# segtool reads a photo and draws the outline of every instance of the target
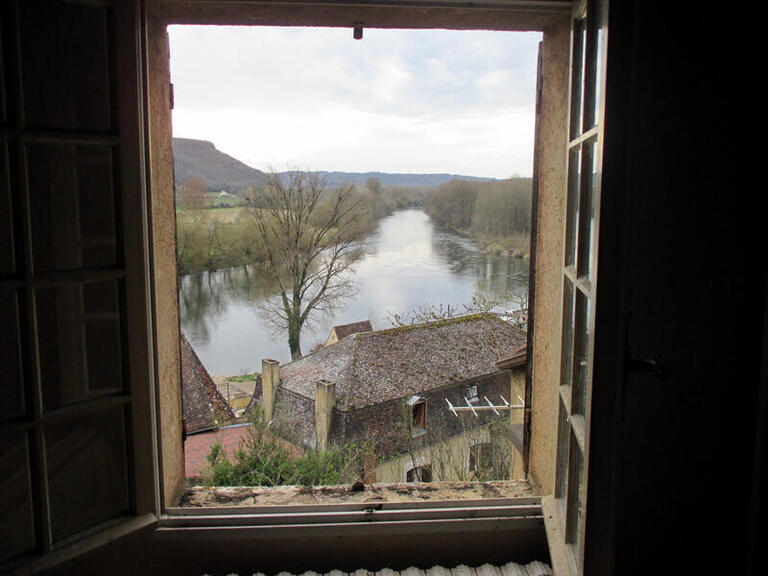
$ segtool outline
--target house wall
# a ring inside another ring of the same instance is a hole
[[[380,462],[375,470],[376,482],[406,482],[406,471],[417,466],[431,465],[433,481],[460,481],[471,480],[472,476],[469,470],[469,446],[473,444],[490,441],[490,434],[487,427],[478,427],[452,437],[428,444],[407,453]]]
[[[470,413],[460,413],[456,417],[448,410],[447,399],[455,406],[466,406],[464,399],[470,386],[477,386],[478,396],[482,400],[485,395],[494,403],[501,403],[501,394],[505,397],[509,394],[509,371],[502,371],[423,392],[418,395],[426,399],[426,433],[415,438],[411,438],[410,419],[410,409],[406,404],[406,397],[347,412],[336,409],[331,433],[334,443],[355,443],[374,442],[376,452],[381,460],[409,450],[418,450],[428,443],[439,442],[446,438],[457,436],[469,429],[488,424],[496,418],[491,411],[480,412],[477,419]]]

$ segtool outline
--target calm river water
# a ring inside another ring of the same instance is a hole
[[[377,230],[366,238],[366,254],[353,268],[358,291],[333,316],[319,317],[314,325],[302,331],[302,351],[306,354],[316,344],[324,341],[333,326],[368,319],[376,330],[391,327],[389,316],[395,313],[404,314],[423,306],[450,305],[462,310],[462,305],[471,303],[474,293],[497,297],[526,292],[528,282],[528,261],[507,256],[490,255],[481,251],[474,242],[436,227],[421,209],[400,210],[379,222]],[[211,374],[228,375],[259,371],[263,357],[288,362],[290,358],[286,334],[274,334],[265,324],[258,304],[274,293],[266,273],[240,267],[221,271],[184,276],[180,283],[180,306],[182,330]]]

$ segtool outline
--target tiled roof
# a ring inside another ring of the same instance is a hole
[[[182,398],[183,415],[187,434],[215,428],[221,419],[230,419],[234,417],[231,409],[218,391],[214,382],[183,333],[181,339],[181,364]]]
[[[370,321],[366,320],[353,323],[332,327],[332,331],[336,332],[336,337],[340,340],[350,335],[357,333],[374,331]]]
[[[521,328],[490,314],[477,314],[430,323],[355,334],[281,368],[282,387],[307,397],[314,398],[316,380],[323,379],[336,383],[337,408],[349,410],[372,405],[441,386],[496,372],[495,361],[509,356],[525,342],[525,333]]]

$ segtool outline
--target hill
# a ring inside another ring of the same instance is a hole
[[[205,181],[208,190],[213,191],[225,190],[234,194],[242,194],[250,187],[264,181],[265,174],[216,149],[213,143],[208,141],[182,138],[173,138],[176,186],[180,187],[184,181],[194,178],[200,178]],[[364,185],[369,178],[377,178],[383,186],[394,186],[424,188],[432,188],[456,179],[476,181],[486,181],[494,179],[452,174],[408,174],[400,173],[317,171],[331,187],[347,184]]]
[[[265,174],[216,149],[213,143],[208,141],[182,138],[173,138],[175,181],[178,189],[185,181],[194,178],[200,178],[205,182],[208,190],[215,191],[225,190],[234,194],[242,194],[250,187],[264,181]]]

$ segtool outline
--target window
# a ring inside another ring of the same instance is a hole
[[[0,206],[3,249],[0,253],[0,353],[3,368],[0,416],[0,570],[23,559],[58,554],[72,542],[84,539],[97,530],[116,529],[130,518],[154,510],[149,382],[150,359],[145,355],[148,323],[145,304],[140,184],[141,161],[122,136],[138,125],[137,92],[131,93],[130,72],[137,74],[130,49],[116,59],[117,38],[131,28],[130,11],[107,2],[89,3],[27,1],[3,3],[0,9],[0,73],[3,77],[0,125]]]
[[[490,469],[492,466],[492,444],[488,442],[481,442],[470,446],[469,453],[469,459],[468,468],[470,472],[475,473],[481,472]]]
[[[412,468],[406,472],[406,482],[410,483],[415,482],[432,482],[432,474],[431,465],[423,465]]]
[[[9,1],[0,5],[0,233],[3,237],[0,255],[0,345],[5,369],[3,391],[7,394],[0,410],[0,531],[0,567],[60,550],[130,516],[156,512],[160,497],[154,457],[162,454],[164,503],[174,502],[174,484],[183,484],[180,423],[173,377],[175,325],[170,311],[175,287],[174,275],[162,245],[172,233],[172,211],[167,211],[168,150],[156,142],[170,136],[166,111],[168,80],[163,67],[163,27],[190,9],[191,2],[165,3],[161,17],[151,13],[158,3],[147,3],[147,45],[140,46],[149,59],[143,76],[138,67],[139,2]],[[446,8],[436,20],[433,13],[403,10],[399,25],[428,26],[461,22],[462,27],[505,29],[537,29],[561,17],[556,9],[539,12],[478,9],[466,23],[467,9]],[[291,8],[271,11],[277,24],[312,24],[311,10],[291,12]],[[83,484],[64,478],[76,465],[65,456],[76,445],[88,446],[78,466],[88,476]],[[147,178],[142,141],[145,122],[150,125],[151,173]],[[342,25],[345,17],[323,8],[331,16],[315,17],[315,23]],[[142,188],[147,180],[152,184],[151,232]],[[140,102],[139,78],[148,86],[147,119]],[[149,322],[148,275],[152,268],[154,319]],[[411,478],[429,481],[430,465],[416,467]],[[203,21],[222,8],[212,5],[195,9]],[[425,403],[412,414],[416,423],[426,427]],[[155,394],[161,409],[158,425],[153,420]],[[248,5],[242,5],[241,23],[248,22]],[[61,375],[61,380],[43,380],[43,373]],[[20,37],[18,27],[30,26],[30,34]],[[51,197],[50,192],[62,189],[68,193]]]
[[[410,406],[411,416],[411,433],[412,437],[420,436],[426,433],[426,399],[418,396],[414,396],[409,399],[408,404]]]
[[[562,275],[563,291],[562,338],[555,495],[560,510],[562,527],[572,567],[578,573],[583,565],[586,465],[588,452],[596,277],[595,273],[601,165],[600,69],[603,45],[600,14],[597,2],[580,2],[574,11],[571,35],[571,81],[564,253]]]

